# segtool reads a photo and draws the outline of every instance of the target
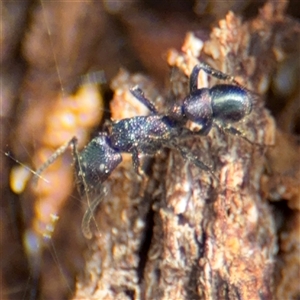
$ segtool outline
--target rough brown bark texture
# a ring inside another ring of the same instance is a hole
[[[136,175],[126,176],[122,175],[124,171],[116,171],[109,183],[113,187],[108,200],[115,205],[119,200],[118,213],[105,210],[105,203],[99,214],[99,220],[104,220],[113,216],[116,227],[100,227],[94,243],[98,246],[95,252],[101,257],[88,261],[95,267],[87,269],[89,277],[95,278],[90,283],[79,281],[75,298],[88,297],[111,299],[121,298],[152,299],[271,299],[275,294],[273,275],[278,244],[274,216],[266,199],[261,196],[260,183],[266,161],[265,154],[268,148],[274,146],[275,138],[275,124],[268,111],[263,108],[263,96],[255,95],[253,114],[242,124],[243,132],[257,145],[250,145],[241,138],[228,136],[214,129],[207,138],[196,139],[188,144],[192,152],[214,165],[219,182],[215,183],[210,176],[186,162],[176,153],[171,152],[166,160],[153,163],[160,172],[153,172],[148,182],[151,188],[144,191],[134,192],[138,197],[132,197],[132,188],[127,193],[128,197],[116,197],[128,183],[127,180],[137,182]],[[264,84],[274,66],[275,58],[270,55],[270,46],[280,51],[282,45],[276,44],[277,28],[282,22],[282,7],[275,7],[270,3],[263,8],[256,19],[244,23],[232,13],[228,14],[212,32],[210,39],[206,41],[201,49],[201,41],[188,35],[181,54],[171,51],[169,55],[169,65],[178,67],[182,71],[181,76],[173,81],[175,93],[181,100],[187,92],[181,94],[182,87],[176,87],[186,80],[183,72],[189,75],[199,56],[204,58],[216,68],[230,74],[235,74],[247,88],[259,94],[264,94],[267,86]],[[149,206],[149,201],[153,202],[151,216],[154,222],[152,236],[145,236],[145,230],[140,231],[149,221],[144,214],[132,214],[133,207],[141,211]],[[146,257],[142,256],[140,250],[145,242],[150,243],[149,250]],[[124,87],[118,84],[115,92],[118,96]],[[119,188],[115,179],[116,175],[122,181]],[[131,216],[122,220],[122,215]],[[109,249],[106,245],[109,235]],[[112,107],[112,118],[115,111]]]
[[[172,6],[164,1],[158,6],[141,1],[125,2],[117,1],[65,3],[43,1],[22,6],[5,3],[1,5],[2,38],[1,49],[1,150],[6,153],[11,150],[13,157],[36,168],[58,147],[76,134],[81,147],[88,142],[90,133],[100,123],[103,109],[109,107],[111,120],[115,120],[148,114],[147,110],[129,92],[130,87],[138,85],[161,112],[166,112],[170,102],[183,100],[188,93],[188,77],[197,61],[205,61],[215,68],[232,75],[253,94],[253,111],[244,121],[234,125],[253,143],[213,128],[208,136],[182,141],[190,150],[214,170],[215,178],[184,160],[176,151],[164,149],[154,157],[143,159],[145,175],[141,177],[134,172],[130,155],[124,155],[122,163],[104,184],[109,194],[100,205],[91,224],[94,235],[91,240],[84,240],[80,228],[81,218],[86,205],[72,189],[71,156],[67,154],[43,173],[38,188],[29,184],[23,193],[20,165],[12,166],[12,161],[1,158],[1,261],[1,299],[274,299],[297,299],[300,295],[298,280],[300,276],[300,150],[299,146],[300,120],[299,57],[300,24],[286,14],[288,2],[269,1],[258,8],[259,3],[245,2],[243,6],[221,2],[208,1],[206,6],[200,1]],[[79,76],[100,69],[105,71],[108,83],[102,87],[103,94],[97,88],[97,83],[90,79],[78,88]],[[210,87],[220,81],[200,73],[198,87]],[[131,72],[142,68],[152,75],[152,79]],[[44,241],[43,234],[49,234],[55,229],[50,240]],[[57,214],[60,218],[56,225],[52,221]],[[116,75],[121,65],[132,71],[122,70]],[[19,195],[13,195],[8,183]]]

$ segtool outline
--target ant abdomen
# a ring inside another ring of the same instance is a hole
[[[243,119],[247,115],[251,113],[252,107],[252,102],[249,93],[243,88],[239,86],[226,84],[214,85],[210,90],[211,104],[213,115],[213,119],[221,121],[225,123],[237,122]]]

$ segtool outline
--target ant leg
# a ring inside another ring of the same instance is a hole
[[[132,156],[133,166],[137,174],[142,176],[144,175],[144,171],[140,168],[140,161],[139,154],[137,149],[133,149],[132,154]]]
[[[219,180],[216,176],[212,170],[210,166],[207,165],[200,160],[199,160],[197,156],[193,155],[190,151],[190,150],[185,147],[179,145],[175,143],[172,143],[173,148],[174,148],[180,152],[183,158],[191,162],[199,168],[205,171],[210,173],[213,177],[214,178],[219,182]]]
[[[216,69],[215,69],[209,65],[203,62],[202,61],[199,65],[198,63],[199,68],[200,70],[201,69],[208,74],[212,76],[221,80],[228,81],[232,82],[238,85],[240,85],[235,79],[235,77],[231,75],[226,74]],[[201,70],[197,71],[199,72]]]
[[[193,69],[189,79],[189,85],[190,95],[198,89],[198,76],[201,69],[200,64],[197,64]]]
[[[90,239],[92,238],[92,233],[90,227],[90,222],[94,215],[94,212],[96,208],[106,195],[107,193],[106,188],[102,188],[99,192],[99,193],[91,203],[85,212],[82,220],[81,227],[82,232],[85,237],[85,238]]]
[[[40,176],[42,172],[46,169],[60,156],[65,152],[70,145],[73,145],[73,147],[77,148],[77,139],[78,138],[74,137],[72,139],[64,144],[53,153],[48,159],[35,173],[37,177],[33,180],[36,182]]]
[[[183,128],[181,133],[180,136],[181,139],[187,139],[192,137],[199,136],[199,135],[204,136],[208,135],[209,131],[210,131],[211,127],[210,127],[207,129],[204,125],[203,128],[198,128],[195,130],[191,130],[187,128]]]
[[[217,122],[215,122],[212,124],[220,130],[226,133],[236,136],[240,137],[252,145],[255,145],[260,147],[263,145],[250,141],[244,133],[237,129],[229,125],[225,124],[220,124]]]
[[[202,70],[208,74],[221,80],[229,81],[241,86],[235,79],[234,76],[229,75],[222,72],[213,68],[209,65],[205,63],[201,62],[194,67],[190,77],[190,93],[191,93],[197,90],[197,87],[198,75],[200,71],[201,70]]]
[[[88,204],[89,205],[90,205],[89,200],[89,195],[88,197],[89,190],[88,185],[85,179],[85,174],[82,169],[81,160],[82,159],[79,154],[77,144],[78,143],[77,139],[71,144],[72,146],[72,152],[74,161],[75,169],[75,171],[78,167],[78,171],[74,172],[76,173],[77,183],[77,188],[81,197],[85,193],[87,198]],[[83,186],[80,185],[82,184]]]
[[[158,110],[157,110],[152,102],[145,97],[143,91],[137,86],[136,86],[132,88],[131,87],[130,91],[133,96],[143,104],[153,113],[158,114]]]

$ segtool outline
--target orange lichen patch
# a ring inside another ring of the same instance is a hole
[[[37,167],[41,166],[59,146],[71,139],[74,136],[78,137],[80,148],[88,142],[89,133],[99,122],[103,114],[103,104],[101,95],[97,84],[89,82],[84,82],[75,94],[66,96],[59,95],[51,101],[52,105],[45,118],[43,134],[38,148],[36,148],[32,160]],[[32,191],[36,198],[34,205],[34,216],[32,222],[32,232],[41,238],[43,234],[47,234],[46,229],[51,222],[51,215],[58,215],[62,207],[74,188],[72,172],[72,160],[70,152],[67,154],[59,157],[41,174],[41,178],[35,178],[36,184],[32,184]],[[20,174],[11,173],[11,185],[20,187]]]
[[[51,112],[46,120],[45,129],[45,133],[43,136],[43,146],[35,152],[40,159],[40,153],[46,152],[50,152],[49,149],[57,148],[74,136],[78,137],[80,148],[88,142],[89,133],[102,117],[103,113],[103,105],[101,96],[97,84],[87,82],[81,86],[77,92],[73,95],[66,96],[57,98],[56,103]],[[51,215],[58,214],[65,201],[72,190],[73,184],[73,178],[71,168],[71,160],[69,155],[69,159],[62,157],[57,159],[45,174],[41,174],[50,182],[48,183],[40,179],[39,185],[35,192],[38,197],[38,201],[35,207],[36,216],[33,221],[35,230],[40,230],[39,226],[45,227],[50,221]],[[62,189],[62,181],[64,185]]]
[[[81,86],[75,95],[63,96],[60,95],[55,102],[56,103],[53,108],[46,121],[45,132],[43,139],[43,144],[56,148],[60,146],[68,140],[69,140],[74,136],[78,136],[81,147],[87,142],[87,136],[84,136],[85,130],[88,130],[97,124],[103,115],[103,110],[100,105],[100,97],[98,87],[94,84],[88,83]]]
[[[30,186],[21,196],[21,203],[26,213],[26,226],[22,238],[23,246],[29,261],[30,267],[37,273],[32,276],[43,276],[37,278],[46,286],[42,288],[45,294],[50,282],[53,288],[55,280],[53,274],[58,274],[55,270],[62,268],[58,259],[55,264],[50,260],[44,258],[44,252],[55,231],[56,237],[60,234],[65,235],[67,231],[72,240],[67,244],[73,243],[77,236],[73,236],[74,232],[80,232],[78,223],[76,229],[71,229],[72,224],[68,218],[75,218],[62,213],[75,186],[72,168],[72,158],[71,151],[67,151],[42,172],[38,179],[33,174]],[[30,124],[25,123],[30,132],[34,132],[34,151],[30,157],[37,169],[53,154],[55,150],[74,136],[78,137],[80,148],[88,143],[91,130],[99,123],[103,113],[103,100],[97,83],[85,82],[74,95],[55,95],[47,102],[43,101],[34,103],[26,113],[32,114],[37,109],[35,119],[28,118]],[[64,232],[55,229],[64,224],[65,222],[69,222]],[[61,287],[65,290],[65,282],[70,280],[67,275],[59,274],[65,278]],[[61,296],[53,296],[52,290],[48,292],[55,298],[61,298],[62,291],[54,291]],[[40,104],[41,111],[36,108],[36,104]],[[51,240],[52,246],[56,240]],[[67,259],[71,256],[68,252]],[[76,212],[81,212],[78,208]],[[76,255],[72,254],[77,260]],[[43,264],[40,263],[43,258]]]

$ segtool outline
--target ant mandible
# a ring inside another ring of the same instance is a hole
[[[165,114],[159,113],[154,104],[145,97],[141,89],[136,87],[130,89],[133,96],[149,109],[151,114],[147,116],[139,116],[123,119],[110,125],[108,132],[101,132],[87,144],[82,151],[78,152],[76,136],[54,152],[50,158],[36,171],[37,175],[41,174],[54,160],[65,152],[68,147],[72,146],[78,189],[81,195],[93,193],[96,195],[86,212],[82,221],[82,232],[87,239],[93,237],[89,225],[95,208],[104,197],[106,192],[102,184],[122,161],[121,153],[131,153],[134,170],[139,174],[140,162],[140,156],[144,154],[152,155],[164,147],[178,150],[183,158],[189,161],[201,169],[209,172],[213,175],[211,168],[200,160],[185,147],[180,144],[181,140],[198,135],[207,135],[214,124],[226,132],[240,136],[249,141],[242,133],[228,124],[241,120],[252,111],[252,100],[249,92],[235,81],[234,77],[221,72],[204,63],[199,63],[194,67],[189,80],[189,94],[180,105],[175,103],[171,105],[169,112]],[[208,74],[219,79],[229,81],[235,84],[222,84],[216,85],[211,88],[204,88],[198,89],[197,84],[200,69]],[[185,127],[189,120],[201,128],[195,131]]]

